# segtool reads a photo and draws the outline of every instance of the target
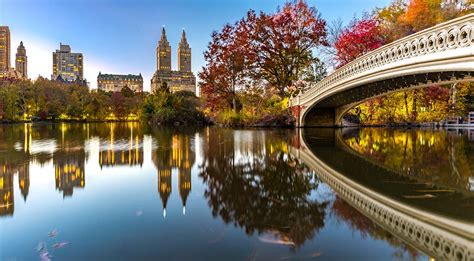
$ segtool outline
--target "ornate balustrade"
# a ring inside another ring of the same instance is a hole
[[[389,76],[389,72],[393,69],[421,64],[428,62],[442,61],[448,59],[457,59],[465,57],[474,57],[474,14],[470,14],[465,16],[443,23],[403,38],[381,47],[360,57],[346,65],[336,70],[321,81],[311,86],[308,90],[297,97],[290,100],[291,106],[313,103],[318,96],[327,96],[327,92],[333,90],[342,85],[351,85],[345,87],[359,86],[371,81],[367,76],[387,72],[386,78],[401,76],[393,73]],[[444,68],[448,71],[454,69],[449,67]],[[383,79],[383,76],[379,76],[378,80]]]

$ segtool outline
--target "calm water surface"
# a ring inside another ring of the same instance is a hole
[[[474,220],[474,130],[451,130],[447,131],[372,129],[310,129],[299,132],[291,130],[235,130],[215,128],[153,129],[134,123],[106,123],[100,124],[25,124],[0,126],[0,260],[37,260],[46,256],[53,260],[169,260],[326,260],[343,259],[366,260],[426,260],[430,258],[469,260],[474,254],[472,245]],[[434,216],[454,227],[434,224],[424,216]],[[52,246],[56,243],[69,243],[59,249]]]

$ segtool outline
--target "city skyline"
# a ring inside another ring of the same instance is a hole
[[[204,2],[174,1],[172,3],[144,1],[137,3],[125,0],[117,3],[104,0],[98,3],[86,0],[64,5],[55,0],[34,1],[24,0],[16,1],[0,0],[0,24],[10,26],[12,47],[23,41],[28,50],[28,76],[34,80],[40,75],[46,78],[50,78],[52,65],[51,54],[61,42],[71,45],[74,49],[84,54],[84,76],[93,89],[97,88],[96,78],[99,71],[117,74],[142,74],[144,79],[144,91],[150,91],[150,81],[156,69],[155,51],[160,37],[162,25],[168,32],[168,40],[172,43],[179,43],[182,29],[186,29],[189,45],[193,47],[192,61],[192,70],[196,76],[204,64],[203,53],[211,38],[212,31],[220,29],[227,22],[236,21],[245,15],[249,9],[272,12],[286,1],[231,1],[225,6],[213,0]],[[347,24],[354,15],[361,16],[364,11],[387,4],[389,0],[372,0],[368,1],[346,0],[336,6],[330,0],[310,0],[309,4],[317,7],[323,18],[329,22],[340,18]],[[50,18],[52,13],[61,23],[58,27]],[[177,59],[172,59],[172,68],[178,68]],[[173,44],[172,56],[177,57],[177,49]],[[71,8],[77,11],[73,13],[66,10]],[[211,15],[214,19],[202,19]]]

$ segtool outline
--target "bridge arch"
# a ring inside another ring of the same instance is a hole
[[[369,99],[405,89],[421,88],[434,84],[444,84],[465,81],[472,81],[474,77],[474,13],[434,26],[381,47],[360,57],[348,64],[338,69],[321,81],[313,85],[309,90],[290,100],[290,104],[297,119],[297,127],[326,126],[333,126],[340,125],[342,116],[351,108]]]

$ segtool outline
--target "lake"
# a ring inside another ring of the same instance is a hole
[[[154,128],[136,123],[68,123],[48,124],[35,124],[0,125],[0,260],[9,260],[205,260],[383,260],[474,259],[474,129],[450,129],[446,130],[367,128],[358,129],[240,130],[213,127],[201,128],[184,127]]]

